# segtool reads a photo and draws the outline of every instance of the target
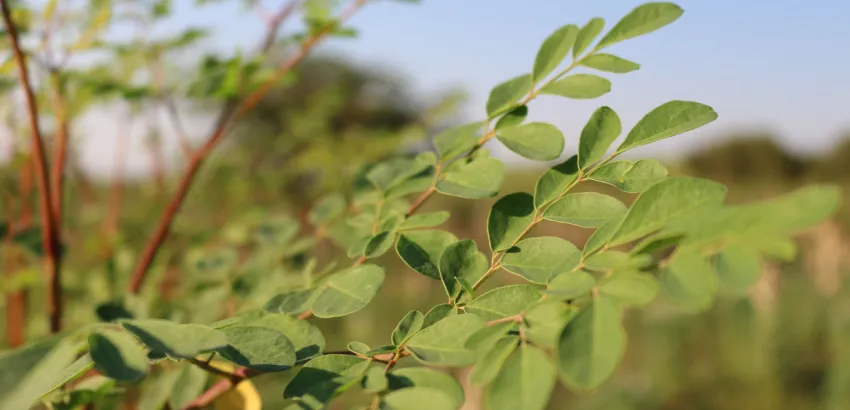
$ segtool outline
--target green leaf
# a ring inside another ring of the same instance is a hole
[[[521,105],[511,110],[501,117],[497,122],[493,130],[499,131],[508,128],[520,125],[524,122],[528,114],[528,107],[525,105]]]
[[[556,351],[558,367],[563,381],[570,388],[583,390],[595,388],[611,376],[625,353],[626,335],[621,322],[621,313],[616,303],[603,295],[594,298],[592,303],[584,307],[566,326],[561,333]]]
[[[389,388],[394,391],[403,390],[414,387],[421,388],[429,388],[437,390],[441,392],[451,399],[452,408],[459,408],[465,403],[465,395],[463,390],[456,380],[447,374],[439,371],[423,367],[406,367],[408,368],[395,369],[388,374],[389,384]],[[428,403],[428,399],[423,402]]]
[[[653,32],[677,20],[684,12],[680,7],[672,3],[664,2],[652,2],[638,6],[625,16],[601,39],[596,48],[601,49],[610,45]]]
[[[517,409],[530,410],[544,410],[547,406],[556,381],[556,371],[549,358],[542,350],[524,343],[504,364],[499,373],[487,391],[487,401],[491,410],[513,410]]]
[[[178,380],[181,372],[173,370],[167,370],[146,379],[141,391],[140,397],[137,406],[137,410],[161,410],[169,401],[170,396],[174,395],[175,385]]]
[[[133,337],[122,332],[104,329],[89,335],[88,340],[90,355],[95,364],[95,368],[102,374],[115,380],[127,382],[134,382],[144,377],[148,370],[147,355],[143,349]]]
[[[610,246],[615,246],[633,241],[660,229],[670,221],[680,217],[701,207],[717,206],[723,202],[727,189],[721,184],[704,179],[685,177],[671,177],[652,186],[639,195],[628,212],[619,228],[610,240]]]
[[[365,178],[374,185],[380,191],[385,192],[424,171],[430,166],[427,163],[418,161],[414,158],[394,158],[378,164],[370,170]]]
[[[227,346],[227,338],[225,334],[217,330],[198,324],[180,324],[166,320],[154,319],[123,321],[121,325],[136,336],[141,342],[149,347],[154,351],[163,353],[175,358],[190,359],[202,353],[219,349]]]
[[[287,386],[284,391],[284,398],[289,399],[298,397],[303,399],[308,398],[322,403],[326,403],[358,382],[370,366],[371,361],[356,356],[335,354],[331,354],[317,357],[307,362]]]
[[[315,289],[308,289],[288,291],[280,294],[269,300],[263,307],[265,311],[272,313],[278,313],[297,314],[309,310],[309,303]]]
[[[360,355],[367,356],[369,351],[372,349],[369,346],[362,342],[356,341],[348,342],[347,349],[352,352]]]
[[[308,220],[312,225],[317,226],[340,217],[344,212],[347,206],[344,196],[338,193],[334,193],[323,197],[312,207],[308,214]]]
[[[718,281],[717,274],[706,257],[698,253],[689,251],[679,251],[671,258],[667,269],[662,272],[660,279],[662,285],[673,301],[679,306],[690,312],[699,312],[710,308],[713,302],[714,295],[718,288]]]
[[[453,316],[458,314],[457,309],[453,306],[449,304],[441,304],[435,306],[428,311],[425,315],[422,328],[426,328],[448,317]]]
[[[573,53],[574,59],[579,58],[583,52],[587,49],[596,37],[600,34],[604,27],[605,23],[604,19],[597,17],[590,20],[579,30],[573,49]]]
[[[28,409],[42,397],[70,381],[75,379],[93,367],[94,363],[89,355],[77,358],[81,345],[65,338],[48,352],[37,364],[29,370],[12,391],[0,399],[0,409]]]
[[[296,359],[295,348],[293,344],[283,333],[269,328],[257,326],[231,326],[221,330],[227,335],[228,346],[219,350],[220,354],[227,359],[239,365],[264,372],[285,371],[295,365]]]
[[[620,134],[622,130],[621,122],[615,111],[609,107],[603,106],[595,111],[583,129],[580,136],[578,154],[578,163],[580,168],[584,169],[600,160],[605,154],[612,143]]]
[[[534,195],[534,206],[538,209],[559,197],[564,191],[577,181],[578,175],[578,167],[577,156],[573,156],[566,161],[547,170],[539,179],[536,183]]]
[[[547,85],[540,90],[541,94],[557,95],[573,99],[594,99],[606,94],[611,91],[611,82],[604,78],[596,75],[588,74],[572,74]]]
[[[406,346],[416,359],[426,364],[444,366],[465,366],[474,362],[477,354],[465,347],[466,342],[469,337],[481,328],[485,326],[484,321],[475,315],[464,314],[447,317],[431,326],[423,329],[411,338]]]
[[[564,148],[564,137],[558,128],[550,124],[541,122],[533,122],[504,129],[497,133],[497,139],[503,143],[510,150],[526,158],[541,161],[548,161],[556,159],[560,156]]]
[[[382,397],[380,410],[458,410],[451,398],[440,390],[432,388],[418,387],[411,387],[390,392]]]
[[[494,203],[488,216],[488,234],[490,249],[494,251],[501,251],[511,248],[520,236],[533,221],[535,212],[534,199],[529,193],[519,192],[506,195]]]
[[[611,239],[618,229],[626,215],[622,215],[622,216],[611,219],[595,231],[588,239],[582,251],[582,256],[586,257],[603,248],[609,243]]]
[[[646,267],[653,262],[651,255],[643,254],[634,254],[613,250],[605,250],[605,251],[594,254],[586,258],[583,264],[583,268],[587,270],[601,272],[609,272],[615,270],[637,270]]]
[[[551,73],[554,69],[558,67],[567,55],[574,44],[579,30],[577,26],[572,24],[561,27],[545,39],[538,51],[535,59],[532,78],[532,81],[536,83]]]
[[[655,278],[651,275],[634,272],[623,272],[616,273],[609,279],[603,282],[599,288],[599,292],[616,300],[625,306],[642,306],[651,302],[656,296],[658,292],[658,284]]]
[[[578,264],[580,257],[580,251],[570,242],[560,237],[537,237],[524,239],[506,252],[501,262],[501,267],[510,272],[520,276],[533,283],[544,284],[556,273],[565,270],[571,270]]]
[[[717,272],[719,280],[720,288],[724,293],[734,295],[744,295],[748,289],[756,283],[761,276],[762,272],[762,267],[761,258],[757,250],[748,247],[738,246],[728,246],[719,253],[717,260]]]
[[[181,409],[190,403],[203,393],[207,380],[207,374],[204,370],[192,365],[186,365],[177,373],[176,378],[173,382],[168,402],[171,409]]]
[[[478,352],[487,352],[494,347],[499,340],[506,336],[509,332],[517,327],[517,320],[493,324],[489,324],[470,336],[465,345],[468,349]]]
[[[369,239],[364,250],[364,256],[369,259],[379,257],[392,247],[395,237],[393,233],[388,231],[384,231],[376,234]]]
[[[460,297],[462,290],[461,283],[470,286],[485,274],[489,267],[488,261],[485,255],[479,251],[476,243],[472,240],[462,240],[447,247],[443,253],[440,260],[440,272],[441,280],[448,295],[452,300],[456,300]]]
[[[610,196],[594,192],[582,192],[567,195],[555,202],[547,208],[543,215],[544,219],[555,222],[569,224],[587,228],[596,228],[600,227],[613,218],[618,217],[626,213],[628,208],[619,200]]]
[[[588,56],[581,61],[581,65],[601,71],[619,74],[628,73],[639,69],[640,65],[632,61],[610,54],[599,53]]]
[[[499,160],[488,157],[476,157],[469,161],[463,160],[452,163],[436,184],[436,190],[446,195],[472,199],[490,198],[497,195],[504,178],[504,164]]]
[[[434,146],[442,161],[448,160],[466,152],[477,145],[479,134],[484,124],[483,122],[475,122],[449,128],[441,132],[434,137],[433,142]]]
[[[667,178],[669,172],[658,160],[640,160],[636,162],[625,160],[611,162],[601,166],[592,173],[588,179],[614,186],[626,192],[638,193],[642,192],[661,180]]]
[[[629,133],[623,143],[617,148],[617,152],[622,152],[665,139],[699,128],[715,120],[719,115],[709,106],[695,102],[675,100],[660,105],[644,116]]]
[[[327,277],[317,288],[311,307],[314,315],[320,318],[329,318],[345,316],[358,311],[365,307],[377,293],[383,284],[385,275],[383,269],[377,265],[366,264],[350,268]]]
[[[525,324],[527,325],[526,335],[529,341],[542,348],[552,350],[556,347],[561,332],[564,327],[578,312],[578,309],[556,300],[548,299],[538,303],[529,309],[524,315]]]
[[[596,282],[593,276],[582,270],[568,271],[555,276],[548,285],[547,290],[543,292],[551,298],[559,300],[571,300],[588,294],[596,286]]]
[[[5,350],[0,353],[0,369],[4,369],[0,374],[0,397],[5,397],[17,388],[18,383],[23,380],[26,373],[35,367],[62,339],[62,335],[55,335],[48,338],[38,340],[34,342],[24,345],[13,350]]]
[[[494,87],[490,93],[486,105],[486,112],[489,118],[493,118],[509,109],[521,98],[530,92],[532,87],[532,74],[524,74],[508,80]]]
[[[508,358],[515,350],[520,339],[514,335],[500,340],[477,362],[470,376],[470,383],[477,385],[483,385],[488,384],[496,378],[505,362]]]
[[[384,369],[377,367],[372,367],[367,370],[365,375],[361,382],[364,392],[372,394],[384,391],[388,388],[388,381]]]
[[[452,234],[448,232],[440,230],[430,230],[426,231],[414,231],[402,233],[399,237],[396,246],[396,250],[400,258],[413,270],[435,280],[440,280],[439,263],[443,252],[450,245],[457,242],[457,238]]]
[[[421,312],[414,310],[407,313],[400,321],[395,328],[391,336],[391,340],[392,344],[399,346],[403,345],[408,339],[422,329],[424,321],[424,316]]]
[[[401,230],[408,230],[413,229],[433,227],[441,224],[450,218],[450,213],[445,211],[438,211],[436,212],[425,213],[413,215],[404,220],[398,229]]]
[[[529,285],[510,285],[496,288],[489,291],[474,299],[466,305],[466,312],[481,316],[485,320],[489,321],[517,315],[521,313],[527,309],[540,299],[541,295],[539,291],[534,287]]]
[[[255,320],[248,321],[240,324],[263,327],[278,331],[287,337],[293,345],[296,354],[296,358],[299,363],[307,360],[321,353],[325,347],[325,340],[318,328],[306,321],[284,314],[269,314]]]

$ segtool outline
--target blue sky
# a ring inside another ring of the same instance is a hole
[[[607,51],[643,64],[641,70],[623,75],[605,75],[613,81],[613,92],[597,100],[579,101],[553,97],[542,98],[531,105],[531,119],[551,122],[560,127],[567,138],[568,152],[576,143],[578,133],[591,112],[601,105],[614,107],[628,128],[655,106],[672,99],[694,100],[713,106],[721,116],[715,123],[691,134],[660,143],[635,154],[668,156],[707,144],[733,131],[752,129],[774,132],[782,144],[802,153],[829,150],[844,129],[850,129],[850,53],[850,0],[679,0],[686,13],[677,22],[654,33],[615,45]],[[462,115],[469,120],[482,119],[484,102],[491,87],[506,79],[529,71],[540,42],[555,29],[567,23],[582,24],[594,16],[604,17],[610,28],[619,18],[644,1],[490,0],[423,0],[419,5],[383,0],[365,7],[350,23],[361,32],[356,40],[333,40],[322,48],[339,52],[356,61],[379,66],[405,78],[424,97],[454,86],[464,88],[471,98]],[[217,33],[208,44],[219,51],[241,46],[251,51],[262,34],[262,25],[255,14],[240,9],[236,0],[200,10],[189,8],[190,1],[177,0],[182,7],[164,29],[170,30],[191,25],[214,27]],[[281,0],[265,1],[270,7]]]

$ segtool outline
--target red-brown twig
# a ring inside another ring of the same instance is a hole
[[[38,185],[41,220],[42,241],[45,252],[44,262],[47,279],[47,309],[49,317],[51,331],[55,333],[61,329],[62,307],[61,271],[58,261],[59,245],[55,222],[51,208],[51,195],[48,183],[48,169],[42,137],[39,125],[39,115],[35,96],[30,82],[26,60],[19,43],[17,28],[12,19],[10,9],[7,0],[0,0],[0,7],[9,36],[13,54],[26,100],[32,137],[37,185]]]
[[[131,277],[129,289],[134,295],[139,293],[148,271],[162,243],[168,235],[172,222],[184,200],[201,166],[211,152],[230,129],[234,121],[256,106],[271,89],[300,62],[304,59],[312,48],[332,30],[333,26],[329,26],[314,34],[303,43],[299,50],[284,62],[267,82],[250,94],[232,110],[228,110],[204,144],[193,153],[179,182],[177,190],[167,205],[156,226],[152,235],[142,252],[141,258],[134,269]],[[347,20],[361,7],[365,4],[366,0],[356,0],[349,9],[340,16],[340,22]]]

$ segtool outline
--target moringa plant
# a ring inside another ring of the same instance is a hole
[[[611,81],[597,74],[573,73],[578,68],[621,75],[639,69],[639,64],[605,52],[612,45],[656,31],[680,18],[683,9],[673,3],[647,3],[632,10],[605,32],[605,20],[595,17],[582,26],[567,24],[544,39],[529,72],[496,85],[489,94],[483,120],[448,128],[433,137],[433,150],[388,158],[364,169],[352,183],[352,195],[329,193],[313,206],[306,217],[311,229],[303,229],[295,218],[271,213],[224,229],[225,240],[189,254],[180,277],[181,299],[164,308],[155,291],[146,286],[147,273],[197,169],[228,129],[227,120],[253,107],[265,86],[224,96],[229,105],[221,124],[200,149],[189,148],[189,165],[180,187],[131,276],[127,295],[95,307],[100,321],[61,332],[1,356],[0,409],[24,409],[40,404],[55,409],[111,409],[132,401],[138,409],[192,409],[208,407],[255,376],[272,373],[291,373],[291,380],[278,386],[290,409],[327,409],[344,391],[358,391],[364,409],[457,410],[466,402],[460,382],[438,368],[472,366],[468,384],[484,387],[484,403],[490,410],[545,409],[557,382],[577,391],[593,390],[612,375],[627,348],[622,316],[659,298],[692,313],[709,309],[718,291],[740,293],[757,281],[764,258],[792,259],[796,254],[792,235],[829,218],[837,210],[839,191],[831,186],[809,186],[768,202],[725,204],[726,187],[710,180],[670,175],[664,165],[654,159],[617,159],[627,151],[694,130],[716,120],[717,112],[702,103],[674,100],[652,109],[624,134],[618,114],[610,107],[598,107],[578,134],[576,154],[541,174],[532,192],[500,193],[505,167],[484,145],[494,139],[518,155],[538,162],[559,160],[567,142],[561,131],[550,123],[526,121],[530,102],[542,94],[574,99],[594,99],[611,91]],[[427,308],[397,310],[398,324],[380,347],[350,340],[345,351],[329,351],[316,322],[353,315],[368,305],[380,290],[386,276],[408,274],[402,271],[386,272],[379,258],[393,252],[413,271],[445,291],[445,303]],[[476,200],[498,197],[487,216],[487,247],[439,228],[450,216],[446,211],[420,212],[422,205],[437,194]],[[340,20],[332,18],[318,1],[306,3],[308,31],[296,56],[302,56],[325,34],[343,31]],[[532,235],[543,221],[594,230],[582,248],[560,237]],[[609,195],[577,189],[588,182],[603,183],[635,196],[629,205]],[[312,252],[327,238],[343,250],[351,261],[321,260]],[[513,274],[524,283],[493,287],[492,277]],[[296,57],[270,76],[277,80],[303,57]],[[3,9],[14,47],[16,35],[5,0]],[[354,0],[354,11],[368,1]]]

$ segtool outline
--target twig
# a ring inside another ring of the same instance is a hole
[[[51,195],[48,183],[48,170],[42,136],[39,126],[39,115],[35,96],[29,78],[26,61],[19,43],[17,28],[12,20],[8,0],[0,0],[0,7],[10,40],[14,57],[26,100],[32,136],[37,183],[39,192],[40,211],[42,222],[42,242],[45,249],[45,256],[44,260],[47,279],[47,308],[51,332],[55,333],[61,330],[62,306],[61,271],[58,262],[58,238],[56,234],[55,223],[51,209]]]
[[[168,235],[173,220],[187,195],[190,188],[201,166],[211,152],[230,129],[234,121],[256,106],[269,91],[287,74],[306,57],[309,52],[323,38],[331,31],[331,25],[316,33],[304,42],[299,50],[282,64],[265,84],[250,94],[229,113],[224,115],[216,128],[201,147],[194,152],[188,163],[177,189],[160,218],[151,237],[144,248],[140,259],[133,271],[129,289],[131,293],[138,294],[144,281],[148,271],[162,243]],[[340,21],[348,20],[367,0],[356,0],[349,9],[340,16]]]
[[[217,382],[195,399],[186,405],[180,410],[201,409],[211,404],[222,395],[232,389],[243,381],[260,374],[247,368],[237,368],[234,372],[223,379]]]
[[[64,98],[62,81],[60,73],[57,68],[50,68],[49,74],[52,85],[51,98],[57,126],[51,169],[51,207],[56,225],[56,232],[57,236],[61,235],[62,211],[64,179],[65,164],[67,159],[69,132],[69,127]]]

